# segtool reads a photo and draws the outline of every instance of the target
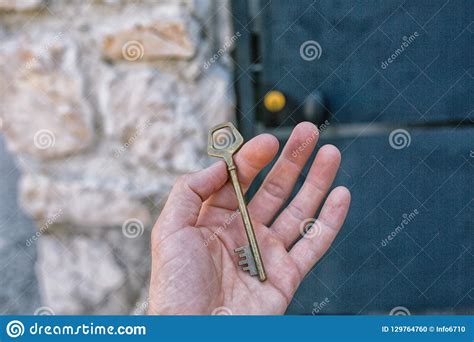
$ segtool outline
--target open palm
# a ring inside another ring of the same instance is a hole
[[[319,135],[316,127],[310,123],[300,123],[294,130],[279,158],[248,206],[267,273],[267,281],[261,283],[257,277],[252,277],[238,266],[238,255],[234,253],[234,249],[248,244],[234,191],[229,181],[225,163],[221,160],[205,170],[180,177],[173,189],[152,233],[152,268],[149,303],[149,314],[280,314],[284,313],[303,277],[328,249],[342,225],[347,213],[350,201],[349,191],[343,187],[335,188],[323,202],[339,167],[341,155],[335,146],[327,145],[320,148],[310,168],[304,184],[290,204],[280,212],[292,192],[298,177],[313,151]],[[247,142],[234,157],[242,187],[245,191],[259,172],[272,161],[278,150],[278,140],[271,135],[263,134]],[[317,220],[312,219],[323,203]],[[298,240],[302,233],[306,233],[302,239]]]

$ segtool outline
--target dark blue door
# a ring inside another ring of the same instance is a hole
[[[387,314],[394,308],[403,307],[414,313],[473,313],[474,305],[474,113],[473,24],[474,2],[465,0],[391,1],[299,1],[272,0],[255,3],[240,2],[236,6],[236,27],[243,35],[236,51],[236,60],[239,64],[238,89],[242,128],[248,135],[266,131],[275,133],[284,141],[290,128],[300,121],[309,119],[319,124],[326,122],[327,130],[322,132],[320,144],[333,143],[342,151],[342,166],[335,184],[348,186],[354,196],[350,212],[342,231],[329,252],[305,279],[288,310],[288,314],[367,314],[372,313]],[[271,108],[264,103],[265,96],[271,89],[280,92],[285,98],[284,108]]]

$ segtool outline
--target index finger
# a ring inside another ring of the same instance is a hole
[[[263,168],[270,163],[277,153],[279,144],[277,139],[273,135],[267,134],[261,134],[248,141],[242,147],[234,156],[234,162],[237,168],[238,176],[243,192],[245,193],[254,179]],[[238,206],[238,202],[232,184],[229,182],[215,193],[206,201],[206,205],[229,210],[235,210]]]

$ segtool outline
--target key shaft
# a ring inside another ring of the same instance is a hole
[[[244,142],[241,135],[232,123],[228,122],[216,126],[211,129],[208,138],[208,154],[215,157],[223,158],[226,162],[231,181],[235,191],[246,234],[249,244],[234,250],[241,258],[239,265],[246,265],[242,269],[249,272],[251,276],[258,275],[260,281],[266,281],[266,274],[252,223],[247,208],[246,202],[240,184],[237,173],[236,167],[233,160],[233,155],[237,152]]]
[[[243,192],[238,179],[236,167],[233,162],[227,163],[230,176],[236,195],[238,202],[241,215],[244,225],[245,230],[249,243],[254,259],[258,274],[259,280],[264,282],[266,279],[266,275],[262,260],[261,254],[258,245],[253,226],[248,211]]]

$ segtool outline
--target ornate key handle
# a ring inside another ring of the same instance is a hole
[[[242,259],[239,263],[244,271],[249,271],[250,275],[258,275],[261,281],[266,281],[266,276],[263,263],[252,224],[246,205],[244,196],[238,179],[236,167],[233,160],[233,154],[237,152],[243,143],[243,138],[234,125],[230,121],[219,125],[212,128],[209,133],[208,140],[208,154],[225,160],[236,195],[239,205],[239,209],[243,220],[246,233],[249,242],[249,246],[238,247],[235,251]]]
[[[227,165],[234,165],[233,158],[233,154],[237,152],[243,144],[244,140],[240,133],[236,128],[231,122],[227,122],[215,126],[210,130],[208,138],[208,154],[211,156],[222,158],[225,160]]]

